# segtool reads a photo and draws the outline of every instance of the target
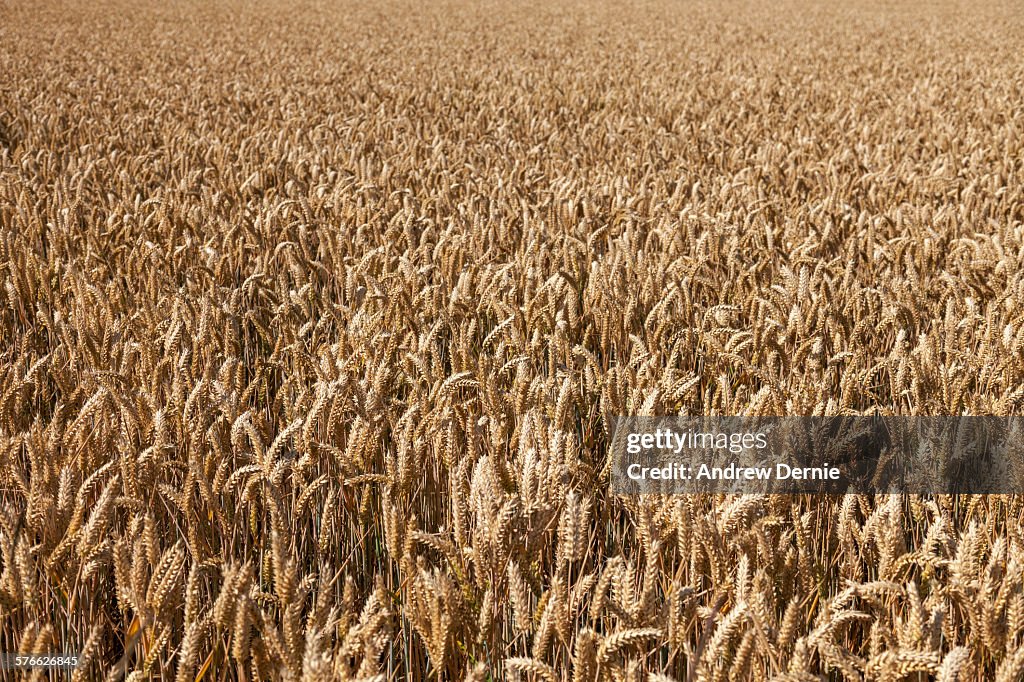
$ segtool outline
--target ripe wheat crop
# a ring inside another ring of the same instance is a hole
[[[78,654],[73,680],[679,680],[1024,680],[1024,500],[1019,496],[616,496],[609,491],[608,432],[614,415],[1021,414],[1024,400],[1024,23],[1018,3],[749,2],[469,2],[25,2],[5,0],[0,18],[0,652]],[[67,680],[67,673],[37,669],[25,678]]]

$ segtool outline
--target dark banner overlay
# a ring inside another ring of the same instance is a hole
[[[907,493],[930,494],[1010,494],[1024,491],[1024,417],[950,416],[928,417],[857,416],[835,417],[634,417],[617,417],[611,445],[611,486],[617,494],[666,493]]]

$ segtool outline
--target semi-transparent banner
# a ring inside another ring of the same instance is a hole
[[[660,493],[845,493],[1010,494],[1024,491],[1024,417],[950,416],[928,417],[633,417],[617,417],[611,447],[611,482],[613,492],[621,494]]]

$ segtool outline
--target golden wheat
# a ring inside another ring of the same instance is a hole
[[[75,680],[512,680],[1020,680],[1024,666],[1024,497],[1007,496],[703,496],[627,498],[609,492],[608,437],[616,414],[1019,414],[1024,403],[1024,79],[1024,19],[1015,3],[782,3],[566,2],[218,2],[212,1],[0,4],[0,579],[0,652],[79,654]]]

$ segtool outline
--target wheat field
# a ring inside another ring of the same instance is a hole
[[[1017,2],[777,2],[402,2],[3,2],[0,22],[0,652],[77,654],[73,680],[622,680],[627,681],[1024,680],[1024,500],[1019,496],[747,495],[617,496],[608,489],[608,432],[614,415],[1021,415],[1024,402],[1024,20]],[[1,679],[69,679],[66,670],[5,670]]]

